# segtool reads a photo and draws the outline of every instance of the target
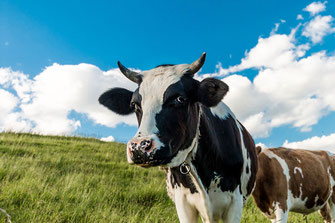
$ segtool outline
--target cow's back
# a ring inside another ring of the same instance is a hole
[[[335,162],[332,161],[333,158],[329,157],[327,153],[323,151],[318,151],[298,150],[282,148],[277,148],[273,149],[268,149],[258,155],[259,167],[256,179],[256,186],[253,195],[257,205],[262,211],[268,215],[273,216],[273,210],[279,207],[286,213],[287,210],[302,213],[310,213],[321,208],[328,199],[332,190],[330,186],[332,180],[329,173],[333,171]]]

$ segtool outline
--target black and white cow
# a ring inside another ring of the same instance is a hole
[[[254,187],[257,168],[257,158],[253,139],[231,111],[228,106],[221,101],[228,91],[228,86],[222,81],[212,78],[207,78],[200,82],[192,77],[201,68],[205,60],[205,52],[199,59],[191,64],[169,65],[162,65],[150,70],[139,73],[129,70],[118,62],[121,72],[129,79],[138,84],[138,88],[133,92],[120,88],[113,88],[100,96],[99,102],[111,110],[123,116],[135,112],[138,120],[139,126],[137,133],[127,144],[127,158],[129,163],[138,165],[143,167],[160,166],[166,171],[166,178],[168,194],[175,203],[180,223],[197,222],[199,213],[204,222],[216,222],[222,219],[226,222],[240,222],[244,202],[251,193]]]

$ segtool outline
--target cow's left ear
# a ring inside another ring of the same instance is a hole
[[[225,83],[224,82],[214,78],[207,78],[202,81],[201,81],[199,85],[198,92],[199,101],[203,104],[208,107],[212,107],[217,105],[223,98],[227,93],[229,90],[229,86]]]
[[[121,115],[125,115],[129,114],[133,112],[133,110],[130,105],[131,100],[132,98],[133,92],[123,88],[114,88],[109,90],[102,94],[99,98],[99,103],[103,105],[111,110],[116,113]]]

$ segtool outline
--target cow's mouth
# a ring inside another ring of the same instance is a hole
[[[150,153],[147,153],[140,150],[134,150],[132,151],[131,152],[130,157],[133,162],[133,164],[138,165],[138,166],[147,168],[149,167],[158,166],[162,164],[164,162],[161,160],[155,159],[154,154],[154,152]]]
[[[147,168],[151,167],[164,165],[165,162],[161,160],[148,160],[150,161],[144,160],[146,161],[142,160],[133,160],[135,165],[142,167]]]
[[[150,167],[159,166],[165,166],[176,156],[177,152],[173,153],[173,151],[178,151],[179,149],[173,147],[176,147],[180,145],[176,144],[173,144],[171,140],[168,147],[164,147],[156,148],[152,149],[150,153],[144,150],[138,149],[132,149],[128,147],[128,155],[132,162],[131,164],[134,164],[138,166],[146,168]]]

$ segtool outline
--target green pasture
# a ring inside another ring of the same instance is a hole
[[[92,138],[45,136],[26,134],[0,133],[0,208],[4,209],[11,217],[13,223],[23,223],[32,222],[36,223],[67,222],[114,222],[118,223],[157,222],[167,223],[172,222],[179,222],[173,202],[167,196],[165,185],[164,173],[157,168],[146,169],[128,165],[126,160],[125,145],[120,143],[107,143]],[[242,222],[269,222],[257,208],[251,198],[244,209]],[[306,218],[299,214],[290,214],[289,222],[323,222],[318,214],[314,213]],[[0,222],[7,222],[7,217],[0,211]]]

